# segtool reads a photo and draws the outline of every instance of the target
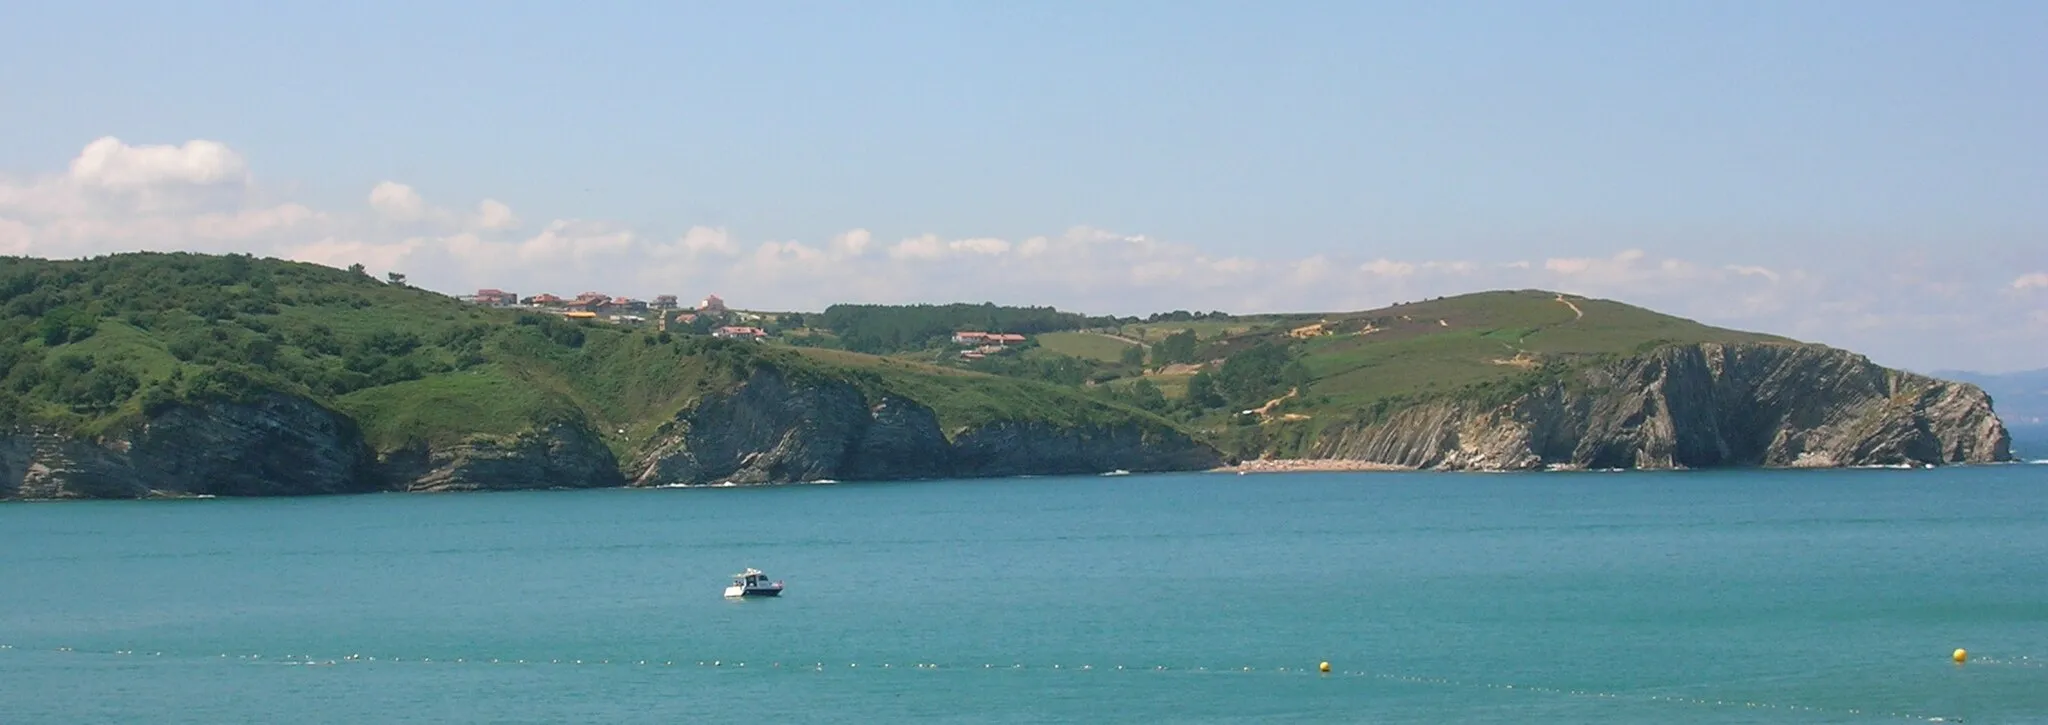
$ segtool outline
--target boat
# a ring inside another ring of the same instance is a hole
[[[725,589],[724,596],[728,598],[753,597],[770,597],[779,596],[783,589],[783,583],[779,581],[770,581],[760,570],[749,568],[743,572],[735,575],[732,584]]]

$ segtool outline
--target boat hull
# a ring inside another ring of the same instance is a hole
[[[725,592],[724,597],[732,598],[778,597],[782,589],[745,589],[741,587],[728,587]]]

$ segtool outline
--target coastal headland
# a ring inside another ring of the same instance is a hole
[[[691,309],[662,294],[649,304],[610,294],[521,296],[493,289],[456,297],[344,269],[238,255],[126,254],[71,261],[0,259],[0,499],[226,496],[778,483],[1166,471],[1626,469],[1970,464],[2011,460],[2010,438],[1981,388],[1882,367],[1850,351],[1696,323],[1618,302],[1533,290],[1479,292],[1363,311],[1284,315],[1173,312],[1123,318],[997,305],[837,305],[815,312],[747,310],[712,295]]]

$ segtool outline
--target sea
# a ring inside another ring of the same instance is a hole
[[[0,506],[0,722],[9,723],[1598,723],[2048,723],[2048,465],[2021,464],[1917,470],[1455,473],[1172,474],[715,488],[12,504]],[[726,600],[721,589],[750,566],[786,583],[782,598]]]

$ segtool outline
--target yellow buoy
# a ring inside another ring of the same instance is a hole
[[[1319,667],[1319,671],[1323,673],[1329,673],[1331,670],[1331,666],[1329,662],[1325,661],[1320,663]]]
[[[1953,653],[1952,657],[1955,663],[1965,663],[1969,655],[1965,649],[1958,648]]]

